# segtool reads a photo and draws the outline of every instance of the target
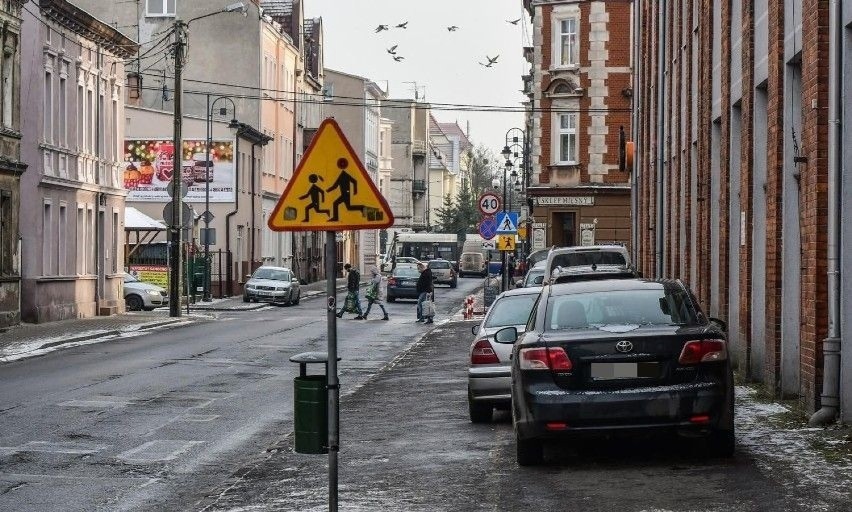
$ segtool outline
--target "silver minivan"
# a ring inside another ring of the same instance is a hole
[[[483,277],[487,276],[487,272],[485,259],[482,253],[478,252],[466,252],[461,255],[459,263],[459,276],[464,277],[467,275],[475,275]]]

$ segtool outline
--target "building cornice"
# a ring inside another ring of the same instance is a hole
[[[139,45],[135,42],[107,24],[97,19],[87,12],[75,6],[66,0],[38,0],[42,13],[49,19],[71,30],[89,40],[103,47],[115,55],[124,58],[130,58],[138,52]]]

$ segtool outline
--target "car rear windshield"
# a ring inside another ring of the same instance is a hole
[[[508,296],[501,298],[492,306],[484,325],[486,328],[495,327],[525,325],[529,318],[533,305],[538,297],[536,293],[514,296]]]
[[[394,276],[399,277],[419,277],[419,271],[414,268],[401,268],[397,267],[394,272]]]
[[[291,281],[290,273],[286,271],[274,269],[267,269],[261,268],[255,271],[253,278],[258,279],[265,279],[283,281]]]
[[[660,286],[661,288],[628,290],[616,290],[551,296],[548,300],[545,329],[550,330],[597,328],[609,325],[691,325],[697,323],[695,311],[687,293],[681,289]]]
[[[436,269],[446,269],[450,268],[450,266],[449,262],[443,261],[433,261],[429,263],[429,268]]]
[[[626,261],[624,257],[621,253],[612,251],[591,251],[587,252],[572,252],[563,254],[555,255],[553,261],[552,268],[561,267],[571,267],[597,265],[626,265]]]

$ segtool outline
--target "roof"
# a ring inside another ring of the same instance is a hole
[[[135,208],[129,206],[125,206],[125,230],[138,231],[157,231],[166,230],[166,226],[163,222],[150,217],[144,214]]]
[[[541,287],[527,287],[523,288],[515,288],[504,292],[499,295],[496,300],[499,300],[500,298],[507,297],[525,295],[539,294],[541,291]]]
[[[139,47],[138,43],[127,37],[111,26],[99,20],[88,12],[75,6],[67,0],[39,0],[38,3],[42,14],[47,18],[66,27],[81,36],[102,46],[108,51],[122,58],[129,58],[136,54]]]
[[[675,285],[676,281],[665,281],[635,278],[636,279],[603,279],[554,284],[550,286],[551,294],[555,296],[567,295],[581,293],[589,293],[607,291],[648,290],[654,289],[658,290],[664,287],[670,287]]]
[[[473,146],[467,136],[457,122],[451,123],[437,123],[443,133],[448,136],[455,136],[459,138],[460,148],[463,151]]]

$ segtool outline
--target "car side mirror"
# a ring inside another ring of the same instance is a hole
[[[479,327],[478,325],[473,325],[471,328],[471,332],[474,336],[475,335],[478,333]]]
[[[727,323],[724,321],[720,319],[712,317],[709,318],[710,323],[712,323],[716,325],[719,329],[726,333],[727,333],[728,328],[727,327]]]
[[[523,288],[524,286],[523,282],[519,282],[515,284],[515,288]]]
[[[496,332],[495,337],[495,341],[499,343],[506,344],[512,344],[516,342],[518,338],[518,333],[517,328],[513,327],[506,327]]]

